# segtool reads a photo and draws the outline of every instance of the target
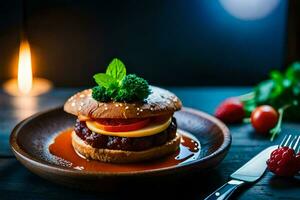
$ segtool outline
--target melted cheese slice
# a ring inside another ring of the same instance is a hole
[[[172,118],[170,118],[170,119],[164,122],[160,123],[154,123],[147,126],[141,129],[132,131],[124,132],[112,132],[103,130],[98,127],[94,121],[86,121],[86,124],[89,129],[94,132],[101,134],[110,136],[129,137],[139,137],[150,136],[161,132],[168,128],[172,120]]]

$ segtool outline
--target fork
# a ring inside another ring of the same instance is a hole
[[[295,138],[291,139],[293,136],[291,134],[289,135],[285,135],[283,140],[282,141],[278,146],[278,148],[287,146],[287,147],[291,148],[295,151],[295,155],[296,154],[300,152],[300,135],[295,135],[294,137]],[[300,172],[298,172],[298,175],[300,175]]]
[[[300,135],[295,135],[293,138],[293,135],[289,134],[291,135],[285,135],[282,141],[278,146],[278,148],[283,147],[287,147],[291,148],[295,151],[296,155],[300,150]]]
[[[298,153],[300,148],[300,135],[293,136],[291,135],[285,135],[284,139],[283,139],[279,145],[271,146],[262,151],[253,158],[232,174],[230,176],[232,180],[226,183],[204,199],[206,200],[224,200],[229,199],[236,189],[243,185],[247,183],[254,183],[262,177],[266,169],[266,161],[269,157],[272,151],[274,151],[276,148],[287,147],[294,149],[295,153]],[[256,169],[255,173],[252,169]]]
[[[293,138],[293,135],[289,134],[290,135],[285,135],[283,139],[279,145],[278,144],[278,148],[284,147],[288,147],[294,150],[295,154],[299,153],[300,151],[300,135],[295,135]],[[300,174],[300,172],[298,172],[297,176],[299,176]]]

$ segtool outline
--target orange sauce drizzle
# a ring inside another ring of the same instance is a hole
[[[49,145],[49,150],[52,155],[57,159],[57,163],[61,163],[61,159],[69,165],[72,168],[80,170],[93,171],[116,172],[121,172],[140,171],[157,169],[174,166],[196,159],[199,155],[200,151],[200,146],[199,142],[195,140],[195,138],[190,137],[186,134],[182,134],[181,143],[179,149],[173,154],[163,158],[155,160],[137,163],[125,164],[116,164],[106,163],[98,161],[86,159],[76,153],[72,146],[71,137],[72,129],[68,129],[58,134],[55,139],[53,143]]]

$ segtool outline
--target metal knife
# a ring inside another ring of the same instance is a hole
[[[270,155],[272,151],[279,147],[276,145],[267,148],[250,160],[240,168],[232,174],[229,176],[233,179],[228,182],[219,188],[214,192],[212,194],[205,198],[205,200],[225,200],[229,198],[237,188],[241,186],[246,183],[252,183],[256,181],[260,178],[261,178],[265,171],[267,167],[266,162]]]

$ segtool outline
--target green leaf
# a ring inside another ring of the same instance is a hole
[[[109,75],[103,73],[99,73],[93,76],[96,82],[99,86],[102,86],[107,89],[112,85],[116,83],[116,80],[112,77]]]
[[[284,87],[285,88],[290,88],[292,85],[292,81],[286,78],[285,78],[282,83],[282,84]]]
[[[296,81],[300,81],[300,62],[295,62],[291,64],[286,71],[285,74],[288,79],[294,82]]]
[[[107,89],[107,92],[113,99],[114,95],[115,97],[119,89],[119,85],[117,81],[115,79],[115,81],[111,83]]]
[[[299,97],[300,95],[300,82],[298,83],[293,85],[293,94],[297,97]]]
[[[243,106],[246,114],[246,116],[250,117],[250,116],[252,112],[256,107],[257,106],[255,100],[253,99],[251,100],[250,100],[243,102]]]
[[[273,80],[266,80],[257,85],[257,87],[255,89],[255,99],[258,104],[258,105],[267,103],[272,97],[272,93],[275,87],[275,84]]]
[[[284,92],[285,88],[289,87],[290,83],[291,82],[287,79],[285,77],[282,73],[276,70],[275,70],[270,73],[270,76],[274,83],[274,87],[272,93],[272,98],[276,98],[282,94]]]
[[[125,66],[122,61],[116,58],[115,57],[109,65],[106,71],[106,74],[109,75],[114,78],[120,82],[126,75],[126,70]]]
[[[271,71],[270,75],[271,79],[275,81],[275,82],[279,84],[283,82],[284,78],[284,75],[280,72],[277,70],[273,70],[275,71]]]

